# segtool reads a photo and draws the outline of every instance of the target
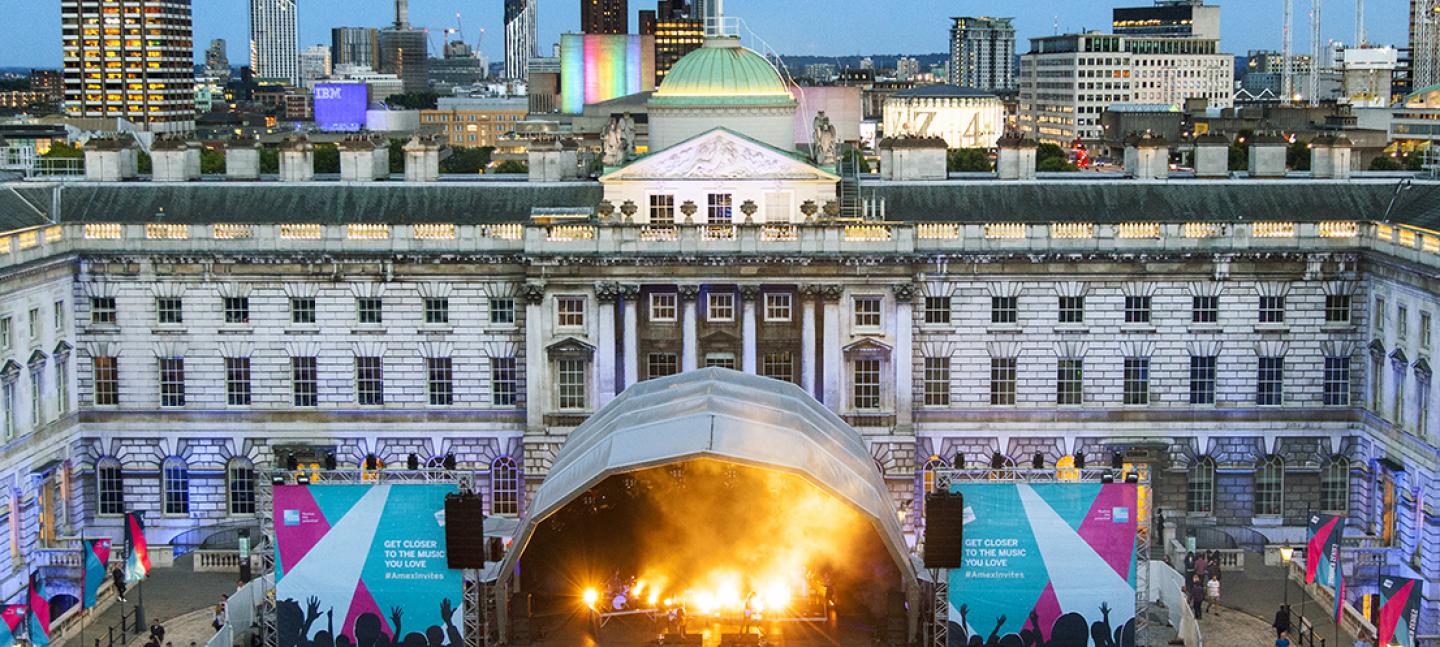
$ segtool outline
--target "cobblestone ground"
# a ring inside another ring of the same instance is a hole
[[[202,640],[192,637],[181,640],[171,629],[171,624],[175,619],[200,610],[206,610],[205,629],[209,628],[209,611],[222,595],[235,591],[238,575],[234,573],[196,573],[192,571],[191,554],[177,558],[172,568],[155,568],[142,586],[147,623],[160,622],[166,626],[167,632],[166,640],[178,647],[188,647],[190,639],[202,647],[209,636]],[[87,618],[83,646],[77,633],[54,643],[55,647],[95,647],[98,638],[100,647],[109,647],[109,636],[113,635],[117,646],[126,644],[133,635],[122,637],[119,631],[121,603],[113,602]],[[123,607],[126,613],[132,613],[140,594],[132,588]],[[107,627],[115,627],[114,634],[107,632]]]
[[[1274,632],[1270,625],[1277,609],[1287,599],[1286,582],[1282,567],[1265,565],[1261,553],[1246,553],[1246,569],[1224,572],[1222,580],[1222,600],[1226,608],[1215,614],[1207,614],[1201,620],[1202,633],[1207,647],[1255,646],[1268,647],[1274,643]],[[1329,620],[1329,610],[1311,598],[1302,606],[1300,599],[1301,591],[1294,582],[1288,582],[1288,599],[1297,621],[1301,611],[1316,624],[1315,645],[1324,639],[1328,647],[1348,647],[1353,644],[1355,638],[1343,633],[1337,642],[1334,625]]]

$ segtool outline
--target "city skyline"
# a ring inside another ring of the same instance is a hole
[[[760,0],[731,0],[726,13],[746,21],[745,35],[755,34],[782,54],[812,56],[870,54],[916,54],[948,52],[949,17],[960,15],[1015,16],[1018,52],[1028,51],[1028,38],[1052,34],[1057,20],[1060,33],[1086,30],[1109,31],[1111,8],[1146,4],[1134,1],[1068,2],[1062,7],[1017,7],[1002,0],[976,0],[961,6],[935,0],[918,0],[900,9],[844,0],[845,11],[827,11],[804,21],[793,21],[793,7],[778,7]],[[0,34],[10,45],[0,57],[0,66],[59,68],[59,9],[52,0],[12,0],[11,9],[32,19],[0,24]],[[485,36],[481,49],[493,61],[503,61],[503,2],[473,8],[458,0],[420,0],[411,9],[413,24],[430,29],[432,55],[438,55],[443,30],[455,27],[455,10],[461,9],[466,39],[473,44],[483,27]],[[342,26],[386,27],[394,21],[394,4],[389,0],[368,0],[346,4],[344,12],[336,11],[337,0],[301,0],[299,10],[301,47],[330,42],[330,28]],[[1239,55],[1253,49],[1280,48],[1280,2],[1263,3],[1222,3],[1223,51]],[[195,8],[195,43],[207,43],[216,37],[228,40],[231,61],[248,60],[248,6],[246,0],[222,0]],[[1372,43],[1405,46],[1408,28],[1407,6],[1367,3],[1367,36]],[[546,55],[561,33],[580,30],[580,4],[575,0],[543,0],[539,13],[540,52]],[[1326,4],[1323,33],[1327,40],[1351,41],[1355,32],[1353,4]],[[1297,19],[1296,46],[1308,51],[1308,19]],[[835,38],[846,23],[865,26],[848,38]],[[651,3],[631,2],[631,18]],[[1298,2],[1297,18],[1308,14],[1308,4]]]

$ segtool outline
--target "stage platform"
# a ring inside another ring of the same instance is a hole
[[[537,618],[537,633],[528,644],[537,647],[667,647],[672,644],[693,647],[749,646],[766,645],[781,647],[872,647],[889,644],[875,639],[879,632],[875,628],[852,622],[806,623],[762,623],[763,642],[732,642],[740,630],[739,625],[691,619],[687,626],[688,641],[673,640],[661,641],[666,628],[663,618],[653,622],[645,616],[613,618],[600,629],[598,638],[591,636],[587,620],[582,613],[566,617]]]

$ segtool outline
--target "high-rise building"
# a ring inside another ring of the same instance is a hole
[[[205,74],[223,83],[228,82],[231,73],[227,50],[227,42],[223,39],[213,39],[206,50],[205,55]]]
[[[538,56],[537,23],[537,0],[505,0],[504,24],[505,28],[505,77],[509,80],[518,80],[528,78],[530,60]]]
[[[705,36],[704,21],[690,14],[690,6],[683,0],[659,0],[655,13],[656,17],[653,34],[655,38],[654,53],[656,73],[656,86],[662,81],[672,66],[687,54],[699,48],[704,44]],[[646,12],[642,12],[642,35],[646,35],[643,30]]]
[[[1113,33],[1134,36],[1221,39],[1220,15],[1220,7],[1216,5],[1206,5],[1203,0],[1155,0],[1154,6],[1119,8],[1113,10]]]
[[[1009,90],[1016,87],[1015,74],[1015,31],[1012,18],[970,17],[954,17],[951,31],[951,61],[949,69],[949,84],[989,91]]]
[[[639,35],[655,35],[657,28],[658,14],[656,10],[641,10],[638,15]]]
[[[250,64],[256,76],[263,79],[283,80],[291,84],[299,83],[297,8],[296,0],[250,0]]]
[[[904,81],[914,80],[920,73],[920,65],[918,59],[911,57],[906,57],[902,56],[897,59],[895,71],[897,80]]]
[[[316,81],[330,76],[332,69],[332,53],[330,47],[323,45],[314,45],[303,50],[299,55],[300,77],[300,84],[306,87],[311,87]]]
[[[71,116],[121,118],[154,132],[188,132],[193,130],[195,116],[192,17],[191,0],[64,0],[60,3],[63,38],[66,112]]]
[[[393,27],[382,30],[379,35],[380,57],[380,72],[396,75],[403,81],[405,92],[422,92],[428,90],[428,40],[425,31],[412,28],[409,21],[409,0],[396,0],[396,20]]]
[[[692,14],[690,4],[684,0],[657,0],[657,20],[696,19],[699,18]]]
[[[1411,87],[1416,90],[1434,85],[1440,84],[1440,0],[1411,0],[1410,30],[1409,30],[1411,53]]]
[[[374,69],[379,66],[379,55],[378,30],[373,28],[357,27],[340,27],[332,29],[331,55],[333,64],[337,66],[342,65],[365,66]]]
[[[582,32],[592,34],[628,34],[628,0],[581,0],[581,20]]]

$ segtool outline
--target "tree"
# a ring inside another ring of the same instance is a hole
[[[493,151],[493,147],[485,147],[481,148],[452,148],[450,156],[440,162],[441,172],[449,174],[478,174],[490,163]]]
[[[324,143],[314,145],[314,172],[317,174],[336,174],[340,173],[340,159],[338,147],[334,144]]]
[[[201,152],[201,173],[205,175],[216,175],[225,173],[226,169],[226,158],[224,154],[216,150],[206,147],[202,147]]]
[[[1405,165],[1400,160],[1388,155],[1381,155],[1373,160],[1369,167],[1370,171],[1401,171],[1405,169]]]
[[[1247,129],[1242,129],[1236,135],[1229,148],[1229,157],[1228,170],[1233,171],[1248,171],[1248,143],[1254,139],[1254,131]]]
[[[505,160],[496,166],[492,173],[499,174],[528,174],[528,164],[513,160]]]
[[[404,147],[408,140],[391,138],[389,141],[389,171],[393,174],[404,173],[405,167],[405,156]]]
[[[141,175],[153,175],[153,162],[151,156],[147,153],[143,151],[138,151],[137,156],[137,167],[136,172]]]
[[[279,152],[277,148],[273,147],[265,147],[260,150],[260,172],[263,174],[278,174],[279,170]]]
[[[65,142],[55,142],[51,146],[41,157],[49,159],[76,159],[85,157],[82,149]]]
[[[951,172],[988,172],[994,169],[987,149],[977,148],[966,148],[964,149],[951,149],[947,155],[947,169]]]
[[[1036,153],[1036,167],[1038,172],[1074,172],[1079,170],[1070,162],[1069,153],[1059,146],[1052,143],[1041,143],[1038,147]]]
[[[439,94],[432,92],[416,92],[392,95],[384,102],[392,108],[414,110],[437,109]]]
[[[1300,141],[1298,138],[1287,146],[1287,167],[1297,171],[1306,171],[1311,169],[1311,158],[1310,149],[1307,143]]]

